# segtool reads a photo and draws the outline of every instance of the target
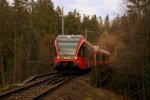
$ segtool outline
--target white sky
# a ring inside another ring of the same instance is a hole
[[[59,6],[62,7],[63,5],[64,9],[64,12],[67,13],[69,11],[73,11],[75,9],[81,14],[92,15],[96,14],[97,16],[101,16],[102,18],[106,18],[104,17],[108,14],[111,19],[118,15],[119,14],[121,14],[122,4],[123,0],[52,0],[52,3],[53,1],[55,7]]]
[[[119,14],[121,14],[122,4],[123,0],[52,0],[52,3],[53,1],[55,7],[59,6],[62,7],[63,5],[64,9],[64,11],[66,15],[69,11],[73,11],[75,9],[81,14],[92,15],[96,14],[99,18],[100,15],[102,18],[106,18],[104,17],[108,14],[110,18],[111,19],[118,15]],[[11,2],[14,0],[8,0],[7,1]]]

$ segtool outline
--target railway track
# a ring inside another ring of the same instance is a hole
[[[42,78],[44,75],[43,76],[39,76],[35,78],[31,79],[30,79],[24,83],[27,83],[15,89],[7,91],[7,92],[0,94],[0,99],[3,100],[12,99],[10,100],[22,99],[33,100],[41,98],[48,93],[53,90],[57,87],[61,85],[71,79],[72,79],[73,76],[68,76],[61,73],[52,73],[54,74],[50,74],[46,77]]]

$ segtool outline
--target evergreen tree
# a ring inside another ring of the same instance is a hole
[[[150,12],[150,8],[149,0],[126,0],[128,1],[127,6],[128,8],[126,16],[123,16],[121,20],[121,28],[126,31],[124,31],[123,40],[122,40],[125,45],[124,49],[123,47],[123,51],[121,54],[122,61],[121,58],[119,62],[123,64],[126,68],[127,67],[126,69],[129,73],[138,77],[138,80],[136,81],[139,86],[136,91],[134,89],[134,92],[141,90],[142,91],[138,94],[141,96],[137,97],[138,98],[142,100],[145,100],[149,98],[149,92],[146,91],[149,91],[150,82],[148,82],[150,79],[149,74],[150,62],[149,64],[150,59],[149,58],[150,54],[150,50],[149,46],[150,42],[150,34],[149,36],[150,30],[150,23],[149,25],[150,20],[149,18]],[[131,82],[128,84],[132,84],[136,82]],[[130,77],[130,75],[127,76]],[[130,92],[131,94],[131,89]]]
[[[110,30],[110,25],[109,16],[107,15],[105,19],[104,26],[104,30],[107,34]]]
[[[97,18],[97,16],[95,15],[93,16],[92,17],[90,22],[91,24],[90,23],[91,27],[90,26],[91,29],[90,30],[94,32],[92,33],[99,33],[99,24]]]
[[[6,60],[12,60],[12,57],[7,56],[10,55],[6,52],[11,52],[9,47],[10,47],[8,44],[9,39],[7,39],[11,36],[8,34],[7,34],[9,31],[8,22],[10,21],[9,18],[9,12],[10,10],[8,4],[6,0],[1,0],[0,3],[0,17],[1,15],[0,20],[0,71],[1,69],[0,74],[0,87],[1,85],[4,86],[7,84],[6,73],[8,70],[9,66],[9,62]]]
[[[69,12],[67,16],[65,16],[65,27],[64,25],[65,30],[65,34],[81,34],[80,29],[80,25],[81,27],[80,22],[80,17],[78,11],[77,13],[75,9],[73,12]]]
[[[100,20],[99,25],[99,32],[102,33],[103,31],[103,21],[100,15],[99,20]]]
[[[56,9],[56,17],[57,25],[56,26],[57,32],[55,33],[60,34],[62,33],[62,11],[60,7],[58,6]]]
[[[38,31],[39,35],[40,33],[42,37],[45,33],[46,34],[54,33],[55,35],[56,31],[56,14],[53,8],[53,2],[52,4],[51,0],[38,0],[36,4],[37,16],[36,14],[37,18],[37,22],[36,26],[37,26],[39,30]]]
[[[90,20],[89,16],[85,16],[84,14],[82,24],[82,29],[84,33],[85,31],[86,30],[90,30]]]
[[[112,22],[112,24],[110,28],[110,32],[115,32],[120,30],[119,25],[120,27],[121,20],[120,22],[120,17],[118,15]]]

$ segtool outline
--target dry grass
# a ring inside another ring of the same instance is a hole
[[[121,96],[112,92],[105,89],[100,89],[96,88],[94,89],[93,89],[90,95],[85,98],[85,100],[123,100],[123,96]]]
[[[9,87],[11,86],[7,85],[2,88],[0,88],[0,92],[3,92],[11,88]]]
[[[114,62],[115,60],[115,48],[119,47],[123,45],[120,39],[121,35],[122,34],[108,33],[101,33],[103,34],[99,37],[99,41],[97,41],[96,45],[97,43],[100,47],[101,48],[110,52],[110,62]]]

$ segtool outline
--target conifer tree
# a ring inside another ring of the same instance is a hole
[[[104,26],[104,30],[107,34],[110,30],[110,24],[109,15],[107,15],[105,19]]]
[[[68,12],[68,14],[69,15],[65,16],[65,27],[64,25],[65,29],[65,33],[68,34],[81,34],[80,31],[80,18],[79,13],[75,10],[72,12]]]

